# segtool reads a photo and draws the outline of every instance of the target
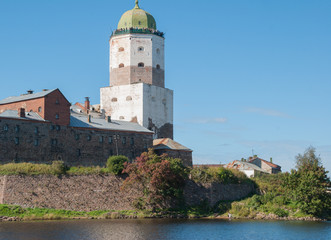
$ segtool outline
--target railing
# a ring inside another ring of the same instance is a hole
[[[112,36],[126,34],[134,33],[143,34],[153,34],[162,37],[164,37],[164,33],[157,30],[151,29],[142,29],[134,28],[131,28],[127,29],[118,29],[114,31],[113,30]]]

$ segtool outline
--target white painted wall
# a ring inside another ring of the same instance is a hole
[[[105,109],[106,113],[111,115],[112,119],[130,121],[135,117],[137,117],[138,123],[147,128],[149,124],[149,118],[152,119],[153,123],[159,128],[168,123],[173,124],[173,91],[168,89],[143,83],[137,83],[137,84],[118,86],[101,88],[100,92],[101,100],[101,109]],[[113,98],[117,98],[117,102],[112,101]],[[132,100],[128,101],[127,98],[131,96]],[[124,119],[120,118],[124,116]]]
[[[164,57],[164,38],[151,34],[128,34],[124,35],[113,36],[110,40],[110,71],[114,68],[118,68],[119,64],[123,63],[126,66],[137,66],[139,62],[143,62],[147,66],[154,67],[158,64],[160,65],[161,69],[165,70]],[[138,51],[138,47],[143,47],[145,51]],[[117,51],[122,47],[124,48],[124,52]],[[157,53],[157,49],[159,49],[159,53]]]

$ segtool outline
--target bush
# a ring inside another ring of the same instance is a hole
[[[278,216],[279,217],[288,217],[289,213],[289,212],[283,209],[279,208],[278,208],[274,210],[274,214]]]
[[[53,175],[61,175],[66,174],[67,168],[63,161],[53,161],[51,166],[51,170]]]
[[[122,174],[124,167],[124,163],[129,162],[129,159],[125,156],[119,155],[121,156],[112,156],[108,158],[107,163],[107,167],[112,174],[118,175]]]
[[[219,181],[222,183],[230,184],[231,183],[238,183],[238,179],[231,170],[223,168],[222,166],[221,168],[219,168],[217,173],[218,175]]]

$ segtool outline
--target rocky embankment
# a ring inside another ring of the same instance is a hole
[[[0,216],[0,222],[14,222],[19,221],[21,220],[17,217],[12,217]]]

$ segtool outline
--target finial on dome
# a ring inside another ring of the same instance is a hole
[[[139,1],[137,0],[135,2],[135,8],[139,8]]]

